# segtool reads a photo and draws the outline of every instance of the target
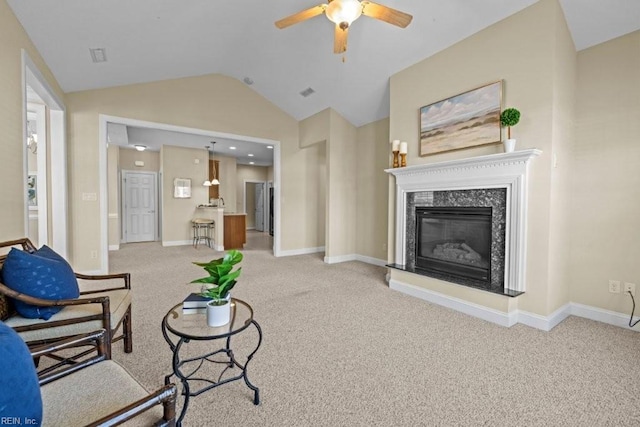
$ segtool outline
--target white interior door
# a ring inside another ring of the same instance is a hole
[[[135,242],[152,241],[156,239],[157,221],[156,174],[151,172],[123,172],[124,188],[123,196],[124,200],[123,206],[124,222],[125,227],[123,235],[125,242]]]
[[[265,206],[264,199],[264,183],[259,183],[255,185],[255,227],[256,231],[264,232],[264,210]]]

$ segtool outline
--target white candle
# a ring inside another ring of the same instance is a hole
[[[392,151],[397,151],[399,150],[400,140],[393,140],[392,143]]]
[[[400,154],[407,154],[407,142],[404,142],[404,141],[400,143],[400,150],[399,148]]]

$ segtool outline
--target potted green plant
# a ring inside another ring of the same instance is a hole
[[[209,276],[194,280],[190,283],[200,283],[205,284],[201,292],[201,296],[212,299],[207,304],[207,321],[210,326],[221,326],[230,322],[230,304],[229,291],[234,287],[241,272],[241,267],[233,271],[234,266],[242,261],[243,257],[242,253],[236,250],[230,250],[222,257],[205,263],[197,262],[192,263],[205,269]]]
[[[515,108],[508,108],[501,112],[500,118],[500,122],[502,127],[507,127],[507,138],[504,142],[505,152],[510,152],[514,151],[515,145],[516,140],[511,138],[511,134],[510,130],[512,126],[514,126],[519,122],[521,113]]]

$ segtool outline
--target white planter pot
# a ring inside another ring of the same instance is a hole
[[[223,301],[225,302],[221,305],[215,305],[220,301],[212,301],[207,304],[207,308],[206,312],[207,318],[207,325],[213,327],[217,327],[225,325],[230,322],[231,304],[228,299]]]
[[[510,138],[512,139],[507,139],[503,141],[504,147],[504,149],[506,153],[510,153],[514,151],[516,142],[516,139],[514,138]]]

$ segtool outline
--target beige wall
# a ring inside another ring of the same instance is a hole
[[[578,53],[577,114],[576,138],[573,153],[573,191],[571,229],[572,240],[570,264],[571,278],[571,300],[578,303],[626,314],[631,313],[631,299],[623,294],[608,293],[608,279],[631,282],[638,285],[637,291],[640,296],[640,237],[638,215],[640,211],[640,111],[640,32],[635,32]]]
[[[158,172],[160,169],[160,151],[151,151],[147,150],[143,151],[138,151],[134,149],[125,148],[119,147],[119,170],[121,171],[125,170],[130,171],[143,171]],[[144,161],[144,166],[136,166],[135,161]]]
[[[121,239],[121,228],[120,217],[121,213],[120,204],[120,178],[119,174],[120,148],[114,145],[110,145],[107,149],[107,172],[108,204],[108,243],[110,247],[115,247],[119,246]]]
[[[554,51],[555,58],[553,100],[551,161],[550,178],[551,187],[549,207],[549,242],[548,261],[549,267],[547,313],[552,313],[570,302],[570,293],[569,250],[571,240],[570,227],[571,183],[572,172],[571,151],[575,136],[575,106],[577,71],[577,54],[561,8],[557,5],[554,28],[556,32]]]
[[[311,247],[316,243],[306,237],[305,231],[308,226],[310,204],[306,201],[314,184],[299,178],[305,174],[307,166],[316,159],[298,147],[298,122],[242,83],[234,79],[218,75],[203,76],[79,92],[67,94],[69,121],[70,213],[74,221],[74,230],[71,243],[75,261],[79,269],[92,270],[99,268],[98,260],[90,258],[90,250],[100,250],[99,225],[99,204],[95,202],[82,202],[79,196],[84,192],[97,192],[99,183],[98,168],[98,115],[103,114],[140,120],[275,140],[281,142],[281,202],[282,224],[286,224],[282,231],[281,248],[287,250]],[[229,195],[222,193],[227,205],[235,206],[235,182]],[[203,196],[198,202],[204,202],[207,196]],[[164,240],[172,240],[167,235]]]
[[[308,147],[317,143],[324,142],[329,138],[329,134],[331,117],[331,109],[326,109],[309,117],[299,122],[300,136],[300,147]]]
[[[518,138],[517,149],[538,148],[544,153],[534,160],[530,172],[530,185],[527,272],[526,277],[527,293],[518,298],[518,308],[546,316],[553,308],[549,300],[549,273],[550,229],[551,165],[554,137],[552,114],[559,108],[563,108],[555,99],[554,91],[559,83],[559,76],[568,72],[563,69],[557,70],[556,49],[565,48],[566,40],[558,41],[558,32],[563,33],[564,22],[559,4],[554,0],[542,0],[532,6],[391,77],[391,109],[389,138],[409,141],[408,165],[430,163],[503,152],[501,145],[491,145],[423,157],[418,156],[419,111],[420,107],[455,95],[490,82],[504,80],[503,107],[517,107],[522,113],[521,121],[512,131],[512,137]],[[389,246],[394,244],[394,216],[390,209],[389,232]],[[465,299],[479,304],[477,294],[470,289],[465,291]],[[395,192],[390,190],[389,205],[395,204]],[[457,285],[449,285],[452,293]]]
[[[357,133],[356,128],[336,112],[331,109],[330,114],[330,129],[327,147],[327,206],[325,252],[325,257],[332,258],[355,254],[356,228],[356,199],[357,163],[356,137]]]
[[[208,199],[208,187],[201,185],[208,177],[207,153],[205,150],[163,145],[160,153],[162,177],[162,237],[163,245],[175,245],[181,243],[189,242],[192,238],[191,219],[197,216],[197,205],[205,203]],[[191,198],[174,198],[174,181],[177,178],[191,179]]]
[[[379,260],[386,261],[387,257],[387,232],[388,178],[384,170],[389,167],[389,119],[383,119],[361,127],[357,131],[357,180],[356,203],[357,214],[356,233],[356,253],[361,255]]]
[[[0,180],[3,184],[0,188],[0,212],[2,212],[2,221],[0,221],[0,240],[7,240],[24,237],[25,199],[24,194],[26,173],[23,169],[23,130],[25,125],[23,121],[22,52],[22,48],[27,52],[41,73],[60,99],[64,101],[64,96],[58,84],[45,63],[11,10],[5,0],[0,0],[0,95],[0,143],[0,158],[5,160],[0,170]]]
[[[326,248],[328,194],[327,196],[328,177],[327,148],[331,125],[331,109],[326,109],[300,122],[300,146],[305,147],[304,152],[312,160],[304,174],[305,182],[309,182],[309,196],[307,200],[310,206],[309,210],[313,216],[309,221],[304,233],[315,242],[310,248]]]

